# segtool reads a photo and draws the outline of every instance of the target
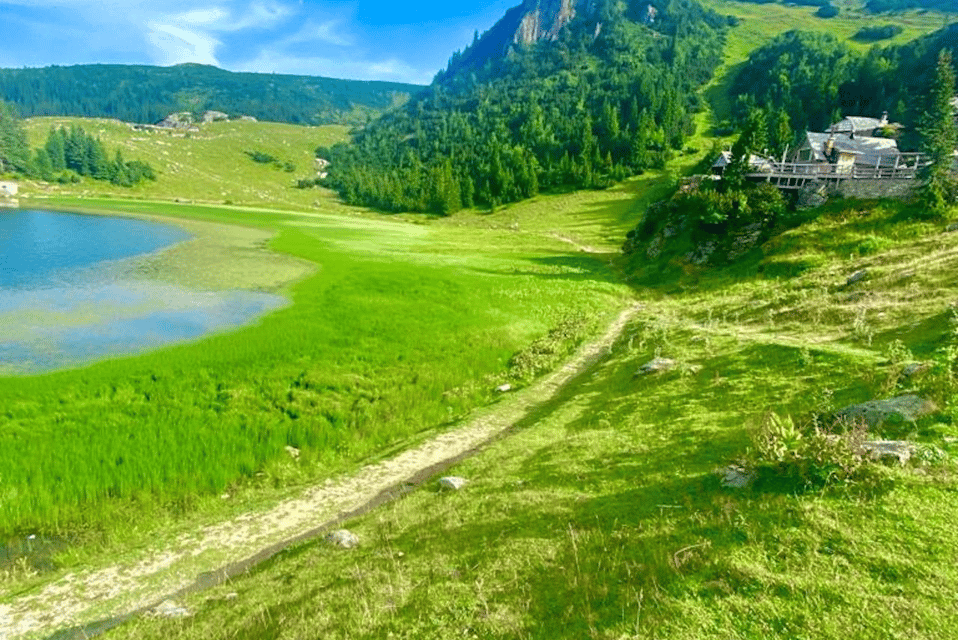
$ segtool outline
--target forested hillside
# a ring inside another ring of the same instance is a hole
[[[0,70],[0,98],[15,104],[23,117],[54,115],[114,118],[130,122],[153,123],[174,112],[216,110],[232,115],[247,115],[262,120],[300,124],[360,124],[407,100],[423,87],[399,83],[344,80],[318,77],[230,72],[215,67],[195,64],[185,64],[169,67],[122,65],[88,65]]]
[[[770,122],[777,122],[784,115],[794,133],[808,129],[820,131],[847,114],[878,117],[886,110],[891,120],[906,124],[906,130],[913,131],[922,110],[920,97],[931,82],[939,50],[955,47],[958,42],[958,22],[938,31],[902,46],[892,47],[875,46],[863,54],[851,49],[847,44],[828,34],[793,31],[784,34],[754,52],[738,75],[732,89],[732,95],[738,96],[738,116],[743,122],[750,111],[760,105],[768,112]]]
[[[662,167],[693,131],[693,115],[699,104],[698,88],[709,79],[721,59],[727,19],[689,0],[665,0],[651,13],[648,3],[602,0],[564,26],[557,39],[512,46],[499,38],[510,31],[498,24],[463,53],[454,55],[449,67],[426,92],[356,135],[354,143],[318,151],[333,162],[327,182],[347,201],[395,211],[412,210],[445,213],[476,205],[493,207],[535,195],[541,188],[602,186],[650,167]]]

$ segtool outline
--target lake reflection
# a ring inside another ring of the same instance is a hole
[[[190,290],[176,285],[133,278],[133,256],[153,251],[190,237],[177,227],[126,219],[15,211],[0,213],[0,374],[35,373],[86,363],[111,356],[137,353],[247,323],[261,314],[284,305],[287,299],[276,295],[246,291],[207,292]],[[19,222],[12,217],[25,213]]]

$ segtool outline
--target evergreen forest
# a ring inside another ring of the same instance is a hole
[[[429,88],[407,104],[356,134],[352,143],[316,151],[333,164],[325,184],[335,189],[347,203],[367,205],[390,211],[409,210],[447,214],[465,207],[491,207],[528,198],[542,190],[603,187],[649,168],[663,168],[676,150],[683,149],[694,129],[693,115],[699,107],[698,89],[710,79],[721,59],[728,19],[687,0],[666,0],[653,20],[642,14],[640,3],[625,4],[608,0],[599,3],[594,13],[570,22],[556,41],[544,41],[528,46],[506,46],[506,55],[497,55],[502,45],[495,27],[463,52],[454,55],[448,67]]]
[[[331,124],[360,124],[405,101],[422,87],[400,83],[333,79],[320,77],[230,72],[208,65],[184,64],[167,67],[98,64],[0,70],[0,98],[15,104],[23,117],[52,115],[113,118],[128,122],[154,123],[175,112],[201,113],[207,110],[221,111],[231,116],[245,115],[268,121],[312,125]]]
[[[115,185],[129,187],[145,180],[156,180],[156,174],[152,166],[139,160],[126,161],[118,148],[111,154],[100,140],[85,132],[81,127],[73,126],[68,129],[62,127],[51,129],[44,145],[36,149],[31,149],[15,108],[0,99],[0,173],[10,173],[60,183],[77,182],[81,176],[108,181]]]

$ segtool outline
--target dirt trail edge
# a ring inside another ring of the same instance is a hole
[[[558,390],[599,361],[642,307],[634,305],[621,312],[599,339],[582,346],[563,367],[496,404],[479,411],[468,422],[391,458],[365,466],[353,474],[328,481],[266,511],[246,514],[231,520],[202,528],[160,549],[154,549],[138,560],[94,570],[73,572],[29,593],[5,597],[0,607],[0,637],[8,639],[52,635],[59,638],[87,637],[101,632],[174,596],[210,587],[263,561],[287,547],[315,536],[345,517],[361,513],[401,494],[405,486],[414,485],[480,449],[539,406],[553,398]]]

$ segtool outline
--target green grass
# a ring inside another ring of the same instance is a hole
[[[543,233],[516,232],[501,222],[503,216],[466,215],[425,225],[357,217],[83,200],[86,206],[255,225],[279,232],[269,245],[273,250],[317,264],[317,272],[289,289],[294,304],[270,315],[253,326],[138,357],[116,359],[80,369],[32,377],[4,379],[0,389],[0,475],[3,479],[0,528],[4,533],[42,531],[71,533],[80,528],[115,530],[118,522],[157,509],[189,510],[197,495],[214,496],[237,483],[251,482],[275,461],[284,459],[286,444],[303,449],[302,482],[325,476],[464,415],[471,407],[488,402],[496,385],[517,375],[508,368],[511,356],[571,317],[586,317],[564,341],[572,345],[591,334],[627,295],[605,262]],[[583,216],[584,226],[592,230],[596,223]]]
[[[957,586],[953,465],[881,471],[877,488],[837,487],[820,494],[721,489],[712,471],[746,454],[751,431],[769,409],[803,419],[814,411],[904,391],[886,354],[899,339],[918,357],[938,357],[952,330],[946,302],[958,296],[951,274],[958,265],[958,240],[932,223],[909,222],[906,209],[873,203],[844,203],[783,234],[729,269],[706,270],[673,264],[643,265],[632,282],[646,309],[604,361],[486,450],[450,470],[472,481],[462,493],[440,494],[430,485],[348,524],[364,541],[359,550],[343,553],[316,542],[302,543],[228,584],[183,599],[196,616],[184,621],[137,619],[107,635],[116,638],[657,638],[950,638],[957,613],[949,598]],[[545,196],[495,213],[465,212],[446,220],[394,215],[392,221],[334,204],[321,191],[295,192],[282,183],[287,174],[248,161],[243,135],[217,158],[219,168],[233,158],[266,195],[249,190],[232,201],[270,208],[286,203],[317,208],[323,213],[101,201],[93,204],[278,230],[272,248],[317,263],[319,272],[290,289],[296,303],[253,327],[154,354],[0,385],[1,470],[7,528],[91,526],[98,530],[139,529],[134,546],[162,531],[166,514],[213,512],[219,490],[252,493],[314,481],[445,427],[490,399],[493,386],[509,377],[509,359],[570,318],[589,316],[598,327],[629,294],[617,282],[625,265],[615,257],[625,233],[668,187],[661,175],[648,175],[605,192]],[[848,38],[865,22],[818,20],[809,9],[714,1],[712,5],[747,19],[733,32],[724,79],[751,48],[789,27],[835,28]],[[169,164],[145,198],[221,201],[231,172],[173,183]],[[931,380],[917,384],[944,407],[938,423],[920,425],[916,436],[951,450],[953,408],[948,395]],[[656,355],[675,357],[691,366],[653,378],[635,377],[636,368]],[[902,39],[933,28],[934,16],[917,16]],[[867,266],[871,277],[851,290],[843,286],[846,275]],[[303,465],[291,465],[281,449],[287,442],[303,448]],[[321,142],[296,131],[303,157]],[[264,138],[258,149],[286,159]],[[559,353],[590,333],[583,326]],[[90,196],[107,187],[83,183]]]
[[[113,186],[108,182],[84,179],[77,185],[27,185],[24,192],[44,196],[110,196],[124,198],[172,200],[212,204],[263,205],[269,206],[311,208],[316,200],[325,200],[316,190],[295,189],[296,178],[315,178],[314,151],[318,145],[327,146],[347,139],[347,127],[335,125],[311,127],[284,124],[235,121],[204,124],[197,133],[134,131],[127,124],[113,120],[66,117],[42,117],[25,120],[25,125],[30,145],[42,146],[51,127],[79,125],[88,133],[101,139],[112,157],[114,149],[121,149],[126,160],[141,160],[153,166],[159,176],[156,182],[147,181],[131,188]],[[288,172],[271,164],[258,164],[244,151],[257,151],[271,155],[281,163],[291,162],[296,171]]]
[[[603,362],[513,429],[512,435],[446,471],[471,480],[460,493],[439,493],[434,483],[347,524],[363,541],[356,551],[341,551],[316,540],[293,547],[244,576],[181,600],[195,615],[185,620],[136,619],[109,633],[108,638],[448,638],[818,638],[951,638],[958,613],[950,599],[958,585],[955,563],[958,476],[953,462],[901,469],[877,467],[871,483],[835,486],[822,492],[723,489],[713,471],[746,454],[752,432],[769,409],[804,420],[815,411],[914,390],[935,398],[944,411],[905,434],[958,454],[950,435],[954,389],[937,397],[934,379],[899,383],[900,365],[887,362],[891,342],[899,339],[918,357],[942,357],[938,349],[954,340],[947,303],[958,295],[952,275],[958,264],[958,236],[940,233],[941,223],[907,221],[908,209],[886,204],[852,202],[831,205],[817,218],[772,240],[740,266],[685,274],[657,285],[652,278],[638,291],[644,310]],[[656,354],[676,358],[689,365],[658,376],[635,376],[637,368]],[[809,263],[790,277],[766,274],[771,264]],[[853,289],[843,286],[846,275],[864,266],[874,275]],[[856,330],[855,317],[864,311],[872,332]],[[875,248],[863,255],[852,248],[869,238]]]

